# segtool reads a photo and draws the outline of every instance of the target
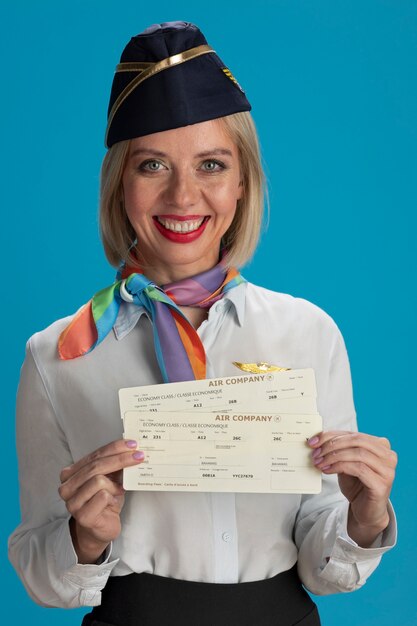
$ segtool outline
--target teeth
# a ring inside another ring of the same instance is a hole
[[[158,222],[162,224],[165,228],[174,232],[183,233],[193,232],[199,228],[204,221],[204,217],[198,220],[190,221],[177,221],[169,220],[157,217]]]

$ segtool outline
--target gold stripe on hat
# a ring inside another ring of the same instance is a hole
[[[197,57],[204,54],[216,52],[208,45],[200,45],[162,60],[153,64],[146,69],[138,68],[139,74],[128,84],[115,101],[109,115],[106,133],[105,143],[107,147],[107,139],[111,124],[117,111],[121,105],[140,83],[159,72]],[[128,64],[120,64],[116,67],[116,72],[121,70],[117,69],[121,65],[143,65],[141,64],[130,63]],[[126,70],[122,69],[121,71],[134,71],[132,70]]]
[[[121,63],[116,66],[115,72],[125,72],[142,71],[146,69],[155,65],[155,63],[151,62],[128,62],[124,63]]]

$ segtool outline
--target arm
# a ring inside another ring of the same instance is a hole
[[[357,542],[362,548],[367,548],[373,545],[378,536],[387,528],[390,520],[388,509],[389,496],[394,478],[397,461],[397,455],[391,448],[390,443],[386,438],[378,437],[362,433],[345,431],[331,431],[321,433],[308,443],[313,449],[313,461],[316,467],[327,474],[337,473],[340,490],[349,501],[347,528],[349,536]]]
[[[340,490],[337,476],[333,470],[324,470],[322,494],[303,496],[297,517],[294,532],[295,541],[299,550],[298,570],[302,582],[311,592],[322,595],[355,590],[363,585],[368,577],[375,569],[380,561],[382,554],[395,545],[396,539],[396,529],[395,516],[391,505],[388,501],[384,525],[388,522],[387,528],[378,527],[367,532],[353,523],[348,501]],[[323,437],[314,447],[319,447],[327,437],[326,431],[357,431],[356,418],[353,403],[349,363],[344,343],[339,331],[334,329],[327,378],[320,381],[319,394],[319,408],[324,420]],[[348,529],[361,544],[369,547],[361,547],[348,533]],[[321,464],[326,466],[327,461]]]
[[[29,344],[20,379],[17,404],[17,449],[19,461],[19,478],[22,522],[9,538],[9,557],[32,599],[43,606],[74,607],[100,604],[101,592],[116,561],[109,562],[110,550],[106,552],[100,565],[89,564],[85,565],[80,564],[72,543],[69,525],[70,515],[58,492],[62,467],[73,463],[64,432],[59,424],[46,387],[35,362]]]

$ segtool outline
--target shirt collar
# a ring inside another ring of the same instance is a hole
[[[120,306],[118,316],[113,328],[116,338],[120,340],[127,336],[136,325],[138,321],[143,314],[148,315],[144,307],[129,303],[123,301]],[[223,300],[230,301],[235,310],[237,321],[241,327],[244,322],[246,291],[247,283],[242,283],[225,294]]]
[[[244,322],[245,312],[246,294],[247,282],[242,283],[225,294],[224,299],[230,301],[234,307],[237,319],[240,326],[243,326]]]

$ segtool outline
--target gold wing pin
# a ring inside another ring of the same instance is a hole
[[[232,362],[234,365],[243,371],[258,374],[267,372],[282,371],[286,371],[292,369],[273,365],[265,362],[252,363],[248,363]]]

